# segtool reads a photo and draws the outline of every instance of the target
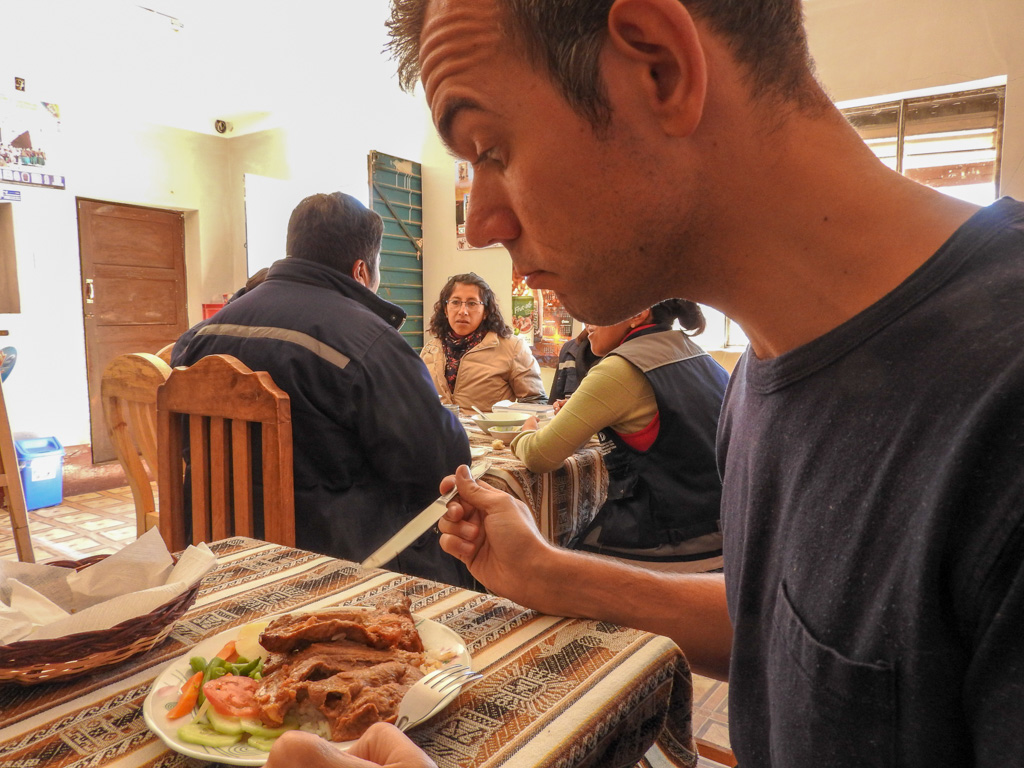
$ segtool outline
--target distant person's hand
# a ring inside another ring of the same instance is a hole
[[[535,430],[538,428],[539,422],[536,416],[530,416],[524,423],[522,426],[522,431],[531,430]]]
[[[553,404],[553,410],[556,415],[560,411],[562,407],[564,407],[568,400],[567,398],[556,400]]]
[[[289,731],[277,739],[270,752],[265,768],[374,768],[380,766],[391,768],[437,768],[436,764],[398,729],[388,723],[377,723],[369,728],[359,740],[347,751],[342,751],[328,741],[305,731]]]
[[[454,477],[460,494],[448,506],[448,512],[439,520],[440,544],[445,551],[463,561],[475,577],[490,590],[526,605],[533,605],[530,591],[544,586],[533,583],[530,562],[535,558],[546,558],[553,548],[541,535],[528,506],[504,492],[472,479],[467,467],[461,466]],[[442,489],[450,489],[452,477],[447,477],[441,484]]]

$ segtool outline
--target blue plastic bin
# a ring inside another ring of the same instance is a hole
[[[20,439],[15,441],[15,448],[27,506],[29,510],[58,505],[63,501],[63,462],[65,454],[64,448],[56,437]]]

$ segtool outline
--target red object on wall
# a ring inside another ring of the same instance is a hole
[[[204,320],[211,317],[226,304],[224,303],[202,303],[203,318]]]

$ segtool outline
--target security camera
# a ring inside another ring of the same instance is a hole
[[[230,133],[233,129],[233,124],[224,120],[217,119],[214,123],[214,127],[217,133],[222,134]]]

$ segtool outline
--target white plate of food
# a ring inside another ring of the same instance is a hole
[[[485,446],[471,446],[471,458],[474,459],[480,458],[487,454],[490,449]]]
[[[268,752],[250,745],[245,738],[235,744],[219,747],[200,745],[183,741],[178,734],[179,728],[195,719],[197,709],[188,715],[172,720],[167,716],[179,699],[182,686],[194,674],[189,659],[199,656],[209,659],[219,652],[229,642],[237,638],[242,627],[238,627],[221,633],[200,643],[169,664],[156,679],[143,704],[143,714],[148,727],[171,749],[189,757],[226,764],[244,766],[262,766],[267,760]],[[459,663],[471,667],[471,657],[464,643],[457,633],[442,624],[413,614],[412,618],[423,644],[426,659],[422,672],[449,663]],[[351,745],[353,741],[335,741],[336,746],[342,750]],[[458,694],[457,690],[450,694],[448,702]],[[292,615],[308,613],[295,610]]]

